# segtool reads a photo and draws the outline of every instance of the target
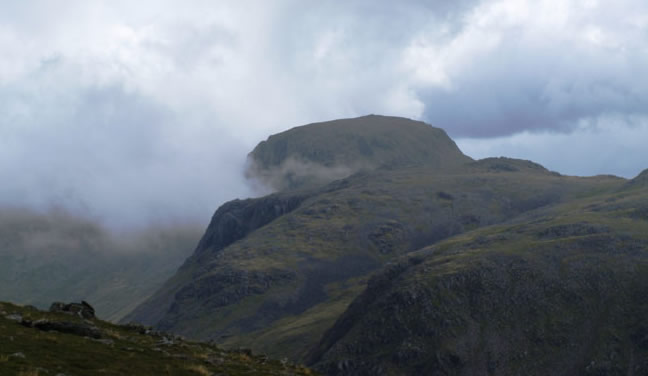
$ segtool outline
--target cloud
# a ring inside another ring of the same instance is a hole
[[[0,205],[19,205],[47,210],[53,206],[65,207],[74,213],[92,217],[114,227],[145,226],[156,222],[191,221],[205,222],[216,206],[238,193],[245,196],[246,188],[239,178],[244,161],[244,148],[226,129],[210,128],[206,120],[188,117],[152,97],[118,85],[80,85],[72,77],[76,67],[63,57],[46,62],[28,78],[0,88],[0,111],[5,119],[0,130],[0,171],[4,183],[0,188]]]
[[[484,3],[467,14],[461,32],[439,43],[436,33],[423,33],[408,47],[406,58],[420,80],[419,95],[425,107],[422,117],[427,121],[446,127],[451,135],[467,137],[489,137],[510,135],[525,131],[548,131],[569,132],[575,130],[582,120],[594,120],[611,115],[647,115],[648,82],[642,62],[648,58],[646,22],[636,18],[636,14],[645,13],[647,5],[636,1],[617,3],[586,1],[539,1],[506,0]]]
[[[23,206],[44,210],[58,205],[118,228],[160,221],[206,221],[218,205],[232,198],[252,195],[242,176],[246,153],[269,135],[305,123],[376,113],[422,119],[462,139],[467,150],[512,151],[508,146],[526,136],[529,153],[517,156],[542,161],[552,158],[550,144],[556,136],[590,156],[616,128],[618,145],[643,136],[648,96],[647,54],[648,6],[637,0],[610,3],[592,0],[550,1],[505,0],[440,2],[408,1],[303,2],[294,0],[217,2],[196,0],[181,6],[175,1],[70,1],[62,5],[39,0],[16,2],[0,1],[0,51],[0,181],[0,206]],[[611,173],[628,174],[641,159],[626,154],[632,169],[595,159],[564,163],[565,168],[578,174],[596,170],[594,163],[612,168]],[[605,132],[595,128],[606,121]]]
[[[582,122],[580,126],[570,133],[534,132],[527,131],[511,136],[486,139],[480,138],[465,138],[457,140],[458,146],[468,155],[474,158],[483,158],[493,156],[506,156],[532,160],[543,165],[547,168],[568,175],[590,176],[602,174],[613,174],[627,178],[633,178],[647,167],[648,153],[645,142],[648,138],[648,118],[620,118],[613,116],[600,118],[595,124]]]

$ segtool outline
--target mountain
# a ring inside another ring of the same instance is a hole
[[[155,294],[125,318],[193,338],[213,340],[230,347],[246,346],[263,353],[309,363],[327,374],[355,375],[443,374],[546,374],[546,369],[584,374],[587,364],[592,372],[607,372],[605,354],[612,334],[634,355],[625,354],[609,367],[639,367],[644,351],[638,346],[641,324],[621,328],[621,311],[638,320],[644,310],[635,298],[642,295],[643,233],[647,233],[642,176],[631,181],[613,176],[579,177],[563,176],[532,162],[507,158],[491,158],[475,161],[463,155],[446,133],[422,123],[400,118],[372,116],[300,126],[264,141],[249,155],[253,165],[247,175],[273,185],[278,191],[265,197],[230,201],[216,211],[195,252]],[[339,176],[309,173],[311,166],[347,171]],[[571,345],[593,344],[575,356],[567,356]],[[610,301],[622,306],[620,312],[605,313]],[[629,292],[627,297],[611,299],[617,289]],[[309,169],[285,169],[293,164],[295,160]],[[376,139],[398,146],[399,152]],[[588,314],[598,315],[594,321],[585,319]]]
[[[648,239],[648,189],[614,191],[575,200],[520,216],[510,223],[482,228],[424,248],[394,261],[370,279],[367,288],[325,334],[316,348],[311,352],[309,362],[325,373],[331,375],[422,374],[429,369],[445,375],[607,375],[648,374]]]
[[[132,310],[160,287],[175,271],[191,253],[203,231],[194,226],[158,227],[127,234],[114,235],[92,220],[82,218],[60,211],[41,213],[23,209],[11,209],[5,208],[0,211],[0,299],[45,308],[54,300],[70,301],[83,299],[94,303],[100,318],[117,321]]]
[[[469,157],[465,156],[442,129],[432,127],[424,123],[402,118],[373,115],[352,119],[345,119],[300,126],[272,136],[258,145],[248,156],[248,170],[246,175],[276,190],[290,189],[307,186],[314,186],[347,177],[361,170],[390,169],[414,165],[425,165],[437,168],[450,168],[471,161]]]
[[[53,375],[184,375],[188,376],[211,375],[281,375],[285,376],[316,375],[312,371],[304,367],[254,354],[247,350],[227,351],[212,344],[193,342],[137,325],[119,326],[90,317],[83,318],[78,315],[59,312],[45,312],[8,303],[0,303],[0,374],[24,376]]]

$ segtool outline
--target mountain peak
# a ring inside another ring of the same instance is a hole
[[[465,156],[443,130],[422,122],[404,118],[371,114],[363,117],[315,123],[297,127],[271,136],[265,141],[258,144],[248,157],[249,167],[246,175],[276,190],[282,190],[323,183],[343,178],[361,170],[402,167],[412,165],[424,165],[442,168],[457,166],[471,161],[470,157]]]

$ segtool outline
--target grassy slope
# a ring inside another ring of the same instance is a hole
[[[50,375],[59,373],[69,375],[210,375],[214,374],[241,375],[315,375],[311,371],[303,367],[280,361],[268,359],[264,356],[256,356],[244,351],[229,352],[212,345],[173,338],[171,344],[163,343],[166,336],[160,333],[142,334],[142,327],[129,327],[119,326],[97,320],[86,321],[76,316],[48,313],[7,303],[0,303],[0,375]],[[55,332],[46,332],[24,326],[6,316],[21,315],[23,320],[35,321],[39,319],[90,324],[100,329],[102,342],[78,335]]]
[[[379,369],[386,374],[412,374],[423,370],[445,374],[613,375],[643,374],[648,371],[648,325],[645,321],[648,311],[645,298],[648,294],[648,185],[627,184],[626,188],[585,196],[564,204],[541,209],[515,219],[512,223],[490,226],[460,235],[413,253],[372,279],[367,290],[356,300],[327,333],[310,360],[328,374],[373,374]]]

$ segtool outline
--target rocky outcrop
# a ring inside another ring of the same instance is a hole
[[[22,320],[21,323],[24,326],[34,328],[43,331],[52,331],[97,339],[101,339],[102,334],[99,328],[91,324],[83,322],[53,321],[44,319],[34,321],[26,320]]]
[[[231,302],[234,296],[242,298],[249,295],[249,286],[235,287],[238,281],[244,280],[249,281],[247,277],[239,278],[243,273],[233,268],[227,268],[221,277],[211,277],[202,280],[194,269],[198,266],[201,270],[205,268],[208,261],[217,258],[222,250],[245,237],[252,232],[270,223],[276,219],[297,209],[312,193],[306,192],[280,193],[255,199],[235,200],[225,203],[216,211],[211,220],[193,255],[185,261],[178,272],[177,277],[185,273],[190,277],[182,277],[185,283],[179,284],[172,279],[150,298],[122,319],[122,323],[135,322],[140,322],[150,325],[158,324],[165,328],[172,328],[177,322],[176,315],[183,311],[184,304],[178,304],[182,300],[186,301],[193,299],[191,294],[204,294],[208,291],[220,291],[221,297],[226,296],[226,301]],[[220,282],[225,283],[229,281],[231,289],[221,291],[222,283],[216,283],[222,277],[226,279]]]
[[[287,195],[276,194],[257,199],[235,200],[227,202],[218,209],[213,216],[209,225],[196,250],[196,254],[201,254],[205,252],[217,252],[236,241],[244,237],[251,232],[269,223],[275,219],[296,209],[308,195],[304,193]]]
[[[63,313],[77,315],[80,317],[87,319],[95,319],[95,309],[88,303],[84,301],[80,303],[71,303],[67,304],[59,302],[53,302],[48,311],[56,313]]]

